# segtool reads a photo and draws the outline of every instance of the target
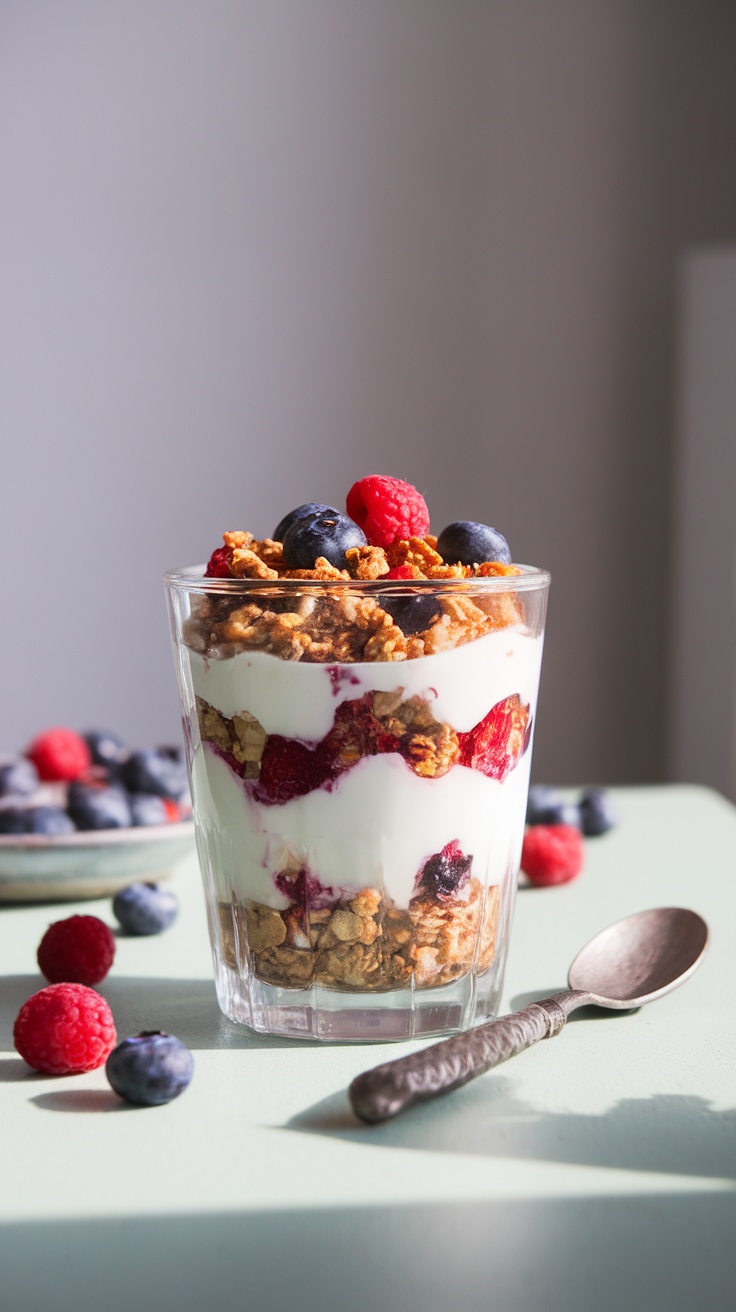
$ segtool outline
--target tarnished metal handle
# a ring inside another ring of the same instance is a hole
[[[390,1119],[413,1105],[454,1089],[543,1039],[558,1034],[566,1022],[568,1012],[584,998],[570,991],[532,1004],[517,1012],[486,1023],[474,1029],[439,1042],[417,1052],[374,1068],[358,1076],[350,1085],[349,1094],[353,1110],[364,1121],[375,1123]]]

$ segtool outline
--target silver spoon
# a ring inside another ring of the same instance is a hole
[[[636,1008],[668,993],[691,976],[700,963],[708,941],[708,926],[696,912],[681,908],[659,908],[636,913],[618,921],[594,937],[575,958],[568,975],[569,990],[534,1003],[517,1012],[486,1023],[397,1060],[380,1065],[356,1077],[348,1089],[353,1110],[364,1121],[375,1123],[390,1119],[411,1106],[457,1088],[540,1040],[559,1034],[572,1010],[587,1005],[624,1010]]]

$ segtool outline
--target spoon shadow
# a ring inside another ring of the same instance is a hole
[[[445,1098],[415,1106],[409,1116],[370,1126],[364,1125],[351,1110],[346,1089],[309,1107],[288,1122],[287,1131],[321,1135],[377,1147],[556,1162],[637,1171],[736,1180],[736,1108],[716,1111],[708,1099],[692,1095],[661,1094],[648,1098],[623,1099],[601,1115],[548,1111],[516,1097],[510,1080],[497,1076],[468,1085]]]

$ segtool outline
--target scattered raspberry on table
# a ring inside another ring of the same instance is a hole
[[[107,1002],[92,989],[78,984],[63,983],[50,985],[29,998],[19,1011],[13,1030],[14,1045],[21,1057],[34,1069],[45,1074],[59,1075],[79,1073],[96,1069],[103,1065],[115,1045],[117,1037],[113,1017]]]
[[[521,867],[532,883],[538,886],[548,886],[570,882],[582,871],[584,860],[584,845],[580,830],[572,826],[560,824],[556,825],[538,825],[527,830],[523,843]]]
[[[97,917],[89,915],[74,915],[52,924],[44,935],[38,948],[37,959],[40,970],[51,983],[75,983],[89,986],[99,983],[108,973],[115,957],[115,939],[109,927]]]

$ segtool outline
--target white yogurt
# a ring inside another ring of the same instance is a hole
[[[338,889],[382,888],[398,907],[408,907],[417,875],[429,857],[456,840],[464,854],[473,857],[472,874],[486,884],[502,883],[507,870],[517,864],[523,833],[529,751],[503,783],[460,765],[438,779],[420,779],[397,753],[368,757],[346,772],[330,791],[319,789],[281,805],[265,806],[253,800],[244,783],[207,744],[196,751],[193,770],[194,816],[210,848],[221,897],[228,901],[232,893],[283,909],[289,902],[274,885],[273,874],[282,870],[305,868],[324,885]]]
[[[508,627],[444,652],[404,662],[369,662],[335,666],[282,660],[266,652],[244,652],[224,660],[210,660],[188,649],[193,690],[228,719],[245,710],[257,718],[268,733],[319,742],[331,729],[337,705],[344,700],[358,698],[372,690],[385,691],[403,688],[405,699],[415,695],[427,697],[436,720],[449,723],[456,731],[468,731],[484,717],[494,704],[517,692],[525,703],[535,704],[540,670],[542,639]]]

